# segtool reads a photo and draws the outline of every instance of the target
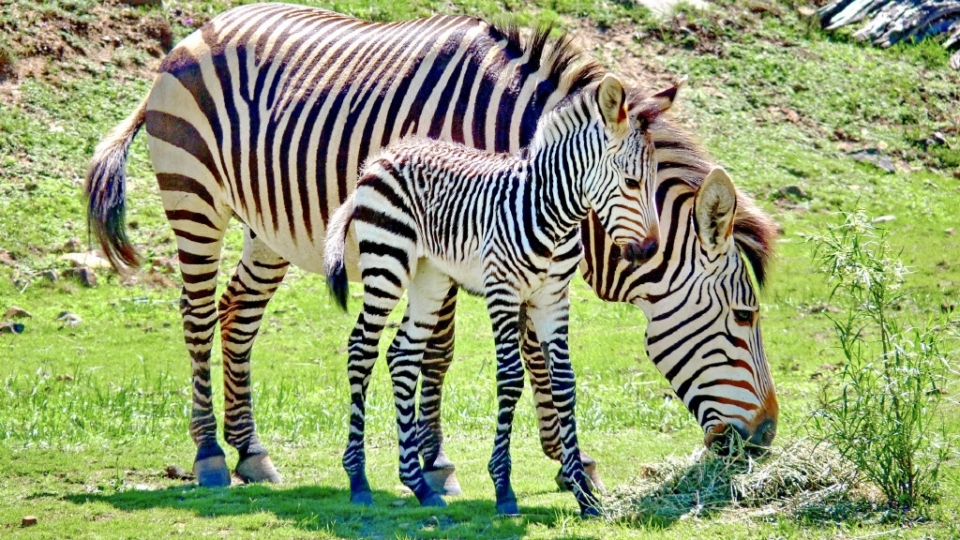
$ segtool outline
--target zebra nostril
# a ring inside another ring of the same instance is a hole
[[[626,260],[633,264],[641,264],[651,259],[657,252],[659,248],[659,244],[658,240],[654,235],[639,242],[631,242],[626,245],[623,250],[623,255]]]

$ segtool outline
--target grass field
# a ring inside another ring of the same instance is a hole
[[[31,313],[20,335],[0,334],[0,447],[7,459],[0,475],[0,536],[15,538],[140,538],[173,536],[240,538],[354,537],[575,538],[960,538],[959,385],[954,371],[945,398],[946,433],[954,445],[941,473],[942,497],[923,519],[885,520],[882,512],[829,518],[776,514],[754,519],[721,512],[673,521],[644,523],[578,519],[573,497],[555,490],[556,465],[540,453],[531,401],[522,400],[513,445],[514,481],[523,517],[495,519],[493,489],[486,470],[494,429],[495,394],[492,337],[481,301],[464,297],[458,312],[457,360],[445,385],[445,433],[465,494],[444,510],[422,509],[399,490],[392,397],[383,363],[376,368],[368,411],[368,468],[377,507],[363,510],[349,505],[349,488],[340,464],[347,426],[346,339],[354,318],[336,310],[320,277],[293,270],[270,306],[254,355],[256,416],[261,437],[286,481],[281,485],[208,490],[164,475],[170,464],[189,469],[195,450],[188,436],[190,366],[182,342],[175,275],[158,268],[122,285],[118,277],[101,271],[95,289],[66,278],[51,283],[43,273],[68,267],[59,257],[72,237],[87,241],[79,186],[98,137],[129,113],[148,89],[165,33],[159,19],[168,19],[174,42],[230,4],[170,0],[161,8],[122,8],[88,0],[68,0],[54,4],[15,0],[0,3],[0,74],[8,60],[19,75],[0,80],[0,311],[17,304]],[[910,271],[902,313],[919,324],[943,317],[957,330],[960,316],[960,75],[947,67],[947,57],[934,42],[879,51],[854,42],[846,33],[827,35],[797,12],[803,1],[716,2],[711,11],[658,22],[631,2],[530,1],[368,2],[313,3],[381,21],[445,11],[492,16],[512,10],[522,22],[550,19],[573,31],[588,52],[625,77],[643,81],[689,74],[679,118],[783,227],[779,256],[762,299],[764,342],[781,403],[777,446],[807,436],[817,395],[841,359],[830,323],[829,285],[814,270],[807,236],[860,204],[872,218],[881,217]],[[599,460],[607,487],[631,485],[649,464],[692,453],[703,434],[644,355],[642,313],[632,306],[603,304],[577,279],[573,289],[571,344],[578,380],[578,422],[582,447]],[[175,254],[142,136],[131,151],[128,203],[132,237],[149,260]],[[895,166],[893,174],[850,158],[850,152],[875,148]],[[231,269],[240,254],[239,228],[231,231],[225,262]],[[66,310],[83,319],[75,328],[57,319]],[[26,515],[37,516],[38,525],[21,528]]]

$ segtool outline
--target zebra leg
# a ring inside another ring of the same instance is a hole
[[[428,343],[423,361],[419,416],[417,425],[420,455],[422,456],[425,479],[432,489],[441,495],[454,496],[460,495],[462,491],[455,474],[455,466],[446,455],[442,447],[443,437],[441,426],[441,411],[442,389],[445,375],[453,360],[454,348],[454,323],[458,286],[450,289],[440,311],[438,322]]]
[[[191,436],[197,447],[193,470],[199,485],[207,487],[228,487],[231,481],[223,450],[217,442],[217,422],[213,408],[210,363],[210,357],[218,315],[215,297],[223,236],[229,219],[184,211],[168,201],[166,195],[164,200],[168,218],[173,226],[178,248],[179,262],[183,283],[180,305],[186,345],[191,358],[192,372],[192,408],[190,424]],[[199,215],[204,219],[192,217]],[[178,201],[183,199],[181,193]]]
[[[562,447],[559,435],[559,422],[557,410],[553,403],[549,374],[544,353],[532,322],[522,310],[520,328],[524,331],[521,340],[521,352],[526,370],[534,395],[540,441],[544,454],[553,460],[561,461]],[[580,449],[580,456],[586,474],[593,488],[601,492],[605,492],[605,487],[599,476],[596,460]],[[562,467],[554,479],[561,490],[566,490],[567,486],[563,479]]]
[[[261,241],[249,227],[244,228],[244,251],[240,262],[218,305],[223,357],[225,413],[224,432],[226,442],[237,449],[240,458],[235,473],[246,482],[281,482],[280,477],[256,434],[251,397],[251,351],[259,329],[265,308],[285,276],[289,263]]]
[[[347,370],[351,396],[351,404],[348,441],[341,463],[349,478],[352,503],[370,506],[373,502],[371,489],[365,471],[365,400],[371,374],[378,356],[378,344],[389,315],[395,308],[410,281],[408,266],[415,258],[408,252],[405,262],[386,257],[380,257],[373,253],[360,253],[360,264],[364,289],[364,303],[356,324],[349,338]],[[364,223],[354,224],[359,229]]]
[[[388,366],[390,370],[397,413],[397,424],[399,443],[399,469],[401,482],[411,490],[423,506],[443,507],[447,504],[427,482],[419,462],[416,414],[416,390],[425,351],[446,303],[452,284],[449,278],[426,261],[422,261],[409,288],[407,310],[397,334],[387,353]]]
[[[528,314],[538,335],[542,338],[542,348],[547,359],[546,364],[550,380],[551,400],[556,409],[561,447],[561,472],[565,485],[572,490],[584,516],[599,515],[598,503],[587,480],[577,442],[575,414],[576,391],[574,373],[569,359],[568,330],[569,301],[566,286],[561,290],[551,287],[545,287],[532,301],[528,309]]]
[[[497,361],[497,399],[498,405],[497,428],[492,456],[488,464],[488,470],[495,487],[497,513],[501,515],[518,515],[519,510],[510,479],[512,464],[509,448],[515,409],[523,390],[523,368],[518,347],[519,299],[516,295],[505,292],[503,288],[488,287],[487,302],[494,333]]]

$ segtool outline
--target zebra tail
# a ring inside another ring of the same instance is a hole
[[[145,120],[147,102],[146,97],[131,115],[111,130],[97,146],[87,172],[84,192],[87,203],[88,234],[97,237],[103,252],[115,269],[119,271],[125,266],[138,267],[140,258],[136,250],[128,238],[125,229],[125,169],[129,147]]]
[[[346,241],[353,215],[354,206],[353,202],[354,198],[352,194],[338,209],[329,221],[326,233],[324,250],[325,264],[325,273],[328,287],[338,306],[345,312],[347,311],[347,296],[349,291],[348,278],[345,262]]]

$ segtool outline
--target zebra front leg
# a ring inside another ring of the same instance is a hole
[[[280,482],[281,478],[256,434],[251,397],[251,352],[260,327],[264,310],[285,276],[289,263],[261,241],[249,227],[245,227],[243,256],[218,306],[223,357],[225,414],[224,433],[226,442],[238,450],[239,457],[235,473],[246,482]]]
[[[518,344],[519,297],[512,291],[505,291],[505,287],[487,286],[487,304],[494,332],[497,361],[497,371],[496,375],[498,412],[497,419],[497,428],[492,456],[488,464],[488,470],[495,487],[497,513],[501,515],[518,515],[519,510],[510,479],[512,464],[510,453],[510,440],[516,405],[522,393],[523,385],[523,369]]]
[[[566,286],[561,290],[545,288],[535,297],[528,308],[528,314],[541,340],[550,379],[551,399],[557,413],[561,451],[561,473],[565,484],[573,493],[584,516],[599,515],[598,501],[593,494],[586,477],[577,439],[575,413],[576,391],[574,374],[569,358],[568,335],[569,303]]]
[[[428,343],[423,361],[419,416],[417,424],[420,456],[422,456],[425,479],[432,489],[441,495],[452,496],[460,495],[462,491],[455,474],[455,466],[444,453],[441,417],[442,387],[445,375],[452,362],[454,351],[454,322],[458,287],[454,286],[449,291],[441,309],[438,322]]]
[[[416,420],[416,390],[427,344],[431,339],[447,300],[452,284],[449,278],[425,260],[421,260],[408,291],[408,306],[402,323],[387,355],[397,412],[397,424],[399,444],[399,469],[401,482],[411,490],[423,506],[443,507],[447,505],[441,497],[427,482],[420,464],[418,451],[419,447],[418,427]]]
[[[546,456],[557,461],[561,461],[562,447],[559,435],[559,422],[557,410],[553,403],[550,379],[544,353],[531,320],[525,316],[525,308],[521,313],[521,327],[523,334],[521,341],[521,354],[534,396],[541,447]],[[599,476],[596,460],[580,449],[580,456],[586,474],[594,489],[602,492],[606,489]],[[567,490],[567,485],[563,478],[562,467],[554,479],[561,490]]]

